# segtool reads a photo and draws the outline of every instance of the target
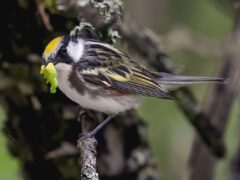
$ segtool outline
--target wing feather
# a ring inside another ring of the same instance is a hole
[[[133,61],[126,54],[119,50],[107,44],[96,42],[88,42],[84,55],[78,64],[79,72],[85,81],[91,84],[99,86],[106,89],[112,89],[116,91],[121,91],[126,92],[129,94],[133,94],[147,96],[151,96],[161,98],[171,99],[175,99],[175,98],[163,90],[155,80],[151,77],[151,73],[147,69]]]

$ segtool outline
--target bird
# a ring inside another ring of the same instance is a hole
[[[57,74],[58,88],[70,99],[85,109],[93,110],[107,114],[109,116],[89,133],[83,137],[92,137],[115,116],[130,109],[136,108],[142,103],[142,97],[147,96],[163,99],[171,99],[173,100],[178,99],[170,93],[164,87],[171,85],[183,85],[195,83],[201,83],[216,82],[221,83],[225,82],[225,79],[212,77],[190,76],[175,75],[170,73],[152,71],[135,61],[128,55],[124,52],[110,44],[102,42],[98,40],[85,37],[70,35],[66,34],[55,38],[47,44],[43,52],[43,58],[47,64],[52,62],[56,68]]]

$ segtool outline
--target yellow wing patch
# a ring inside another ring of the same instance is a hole
[[[125,77],[112,71],[107,69],[108,68],[98,68],[96,69],[84,70],[80,73],[83,74],[96,75],[96,76],[100,74],[98,73],[100,73],[116,81],[122,82],[126,82],[130,80],[130,78],[129,77]]]
[[[47,45],[44,51],[43,55],[46,56],[50,54],[57,48],[59,44],[62,40],[63,36],[58,36],[60,37],[55,38],[47,44]]]
[[[116,73],[113,73],[111,72],[106,71],[102,73],[105,75],[106,75],[112,79],[119,82],[125,82],[129,81],[129,79],[123,76]]]

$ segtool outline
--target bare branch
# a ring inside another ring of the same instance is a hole
[[[224,62],[219,73],[219,76],[229,78],[230,83],[226,86],[220,85],[215,85],[213,90],[208,97],[208,104],[205,106],[204,113],[224,134],[231,108],[232,107],[236,96],[239,91],[240,85],[239,79],[240,77],[240,55],[239,51],[240,43],[240,18],[239,13],[235,19],[235,26],[230,36],[225,56],[224,57]],[[217,161],[212,156],[205,148],[200,140],[196,139],[193,146],[192,153],[189,163],[189,170],[187,179],[192,180],[201,180],[203,179],[208,180],[212,180],[214,176]]]
[[[46,12],[45,6],[43,2],[41,0],[37,0],[37,5],[38,13],[39,13],[41,18],[42,18],[43,23],[48,31],[52,32],[54,29],[50,22],[50,19],[47,13]]]
[[[239,180],[240,178],[240,142],[239,140],[237,150],[235,155],[233,156],[230,166],[230,179],[233,180]],[[238,135],[240,135],[239,133]],[[239,127],[239,124],[238,125]]]
[[[84,180],[98,180],[98,174],[96,168],[97,163],[96,160],[97,149],[96,151],[97,142],[94,136],[90,138],[87,138],[83,139],[79,138],[77,142],[77,146],[80,151],[80,155],[81,175],[81,179]],[[88,116],[87,113],[83,112],[80,112],[79,115],[79,121],[81,122],[82,128],[82,134],[88,133],[94,126],[93,119]]]

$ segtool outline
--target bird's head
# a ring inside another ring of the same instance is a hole
[[[78,62],[79,60],[82,56],[84,49],[84,41],[80,38],[78,38],[74,36],[64,35],[65,36],[60,36],[55,38],[49,42],[45,48],[43,53],[43,57],[47,64],[51,62],[52,63],[55,65],[59,63],[71,64],[74,63]]]

